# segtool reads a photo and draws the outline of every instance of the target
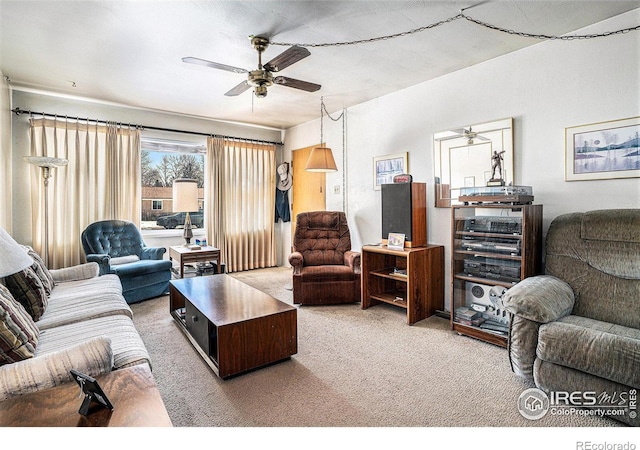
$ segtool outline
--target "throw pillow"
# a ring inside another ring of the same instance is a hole
[[[28,246],[23,246],[27,252],[30,257],[34,260],[34,264],[31,267],[36,273],[41,280],[46,292],[49,296],[55,284],[52,276],[50,272],[46,266],[43,260],[40,256],[32,247]]]
[[[33,320],[21,304],[16,301],[6,287],[0,284],[0,366],[12,363],[33,357],[38,341],[39,335],[39,331]]]
[[[38,321],[44,312],[48,304],[48,297],[42,282],[36,273],[30,266],[22,271],[5,277],[5,284],[13,296],[26,310],[30,314],[34,321]]]

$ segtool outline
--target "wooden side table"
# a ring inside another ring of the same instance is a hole
[[[74,381],[52,388],[17,397],[0,402],[0,426],[7,427],[172,427],[171,422],[148,365],[142,364],[118,370],[96,377],[98,382],[114,407],[113,411],[93,405],[88,416],[82,416],[78,411],[83,400],[79,395],[79,387]]]
[[[177,260],[178,268],[178,274],[179,278],[184,278],[184,268],[185,264],[193,263],[201,261],[216,261],[218,274],[221,268],[220,257],[220,249],[210,246],[203,246],[200,250],[196,250],[181,246],[171,246],[169,249],[169,258],[172,262]]]
[[[429,245],[422,247],[407,248],[400,250],[389,249],[385,244],[378,246],[363,246],[361,252],[361,261],[362,271],[361,276],[362,310],[378,304],[385,303],[406,309],[407,317],[407,324],[411,325],[432,315],[439,309],[444,309],[444,247],[440,245]]]

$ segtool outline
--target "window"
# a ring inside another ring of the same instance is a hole
[[[178,229],[175,234],[181,234],[184,218],[177,217],[181,213],[174,213],[172,203],[173,192],[172,188],[174,179],[181,178],[192,178],[198,180],[199,194],[199,206],[204,204],[204,156],[206,152],[206,142],[188,142],[148,138],[142,137],[141,142],[141,184],[142,196],[141,213],[141,230],[171,230]],[[176,214],[176,220],[161,219],[159,218]],[[192,221],[194,228],[202,225],[202,221]]]

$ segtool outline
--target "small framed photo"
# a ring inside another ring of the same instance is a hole
[[[594,180],[640,177],[640,117],[623,119],[565,128],[565,181]]]
[[[405,238],[405,234],[397,233],[389,233],[388,236],[388,248],[390,249],[399,250],[403,250],[404,248]]]
[[[392,183],[394,176],[408,173],[408,152],[400,153],[374,157],[373,166],[374,190],[381,190],[381,184]]]
[[[78,412],[85,416],[89,415],[91,404],[94,402],[105,408],[111,410],[115,409],[112,404],[96,380],[89,376],[73,369],[71,369],[70,374],[79,386],[81,390],[81,395],[84,395],[84,399]]]

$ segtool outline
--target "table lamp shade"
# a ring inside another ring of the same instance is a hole
[[[33,259],[28,255],[24,248],[17,243],[4,229],[0,227],[0,256],[0,278],[16,273],[30,266],[34,263]]]
[[[173,212],[191,212],[199,210],[198,199],[198,193],[197,180],[193,179],[181,179],[175,179],[173,182]]]

